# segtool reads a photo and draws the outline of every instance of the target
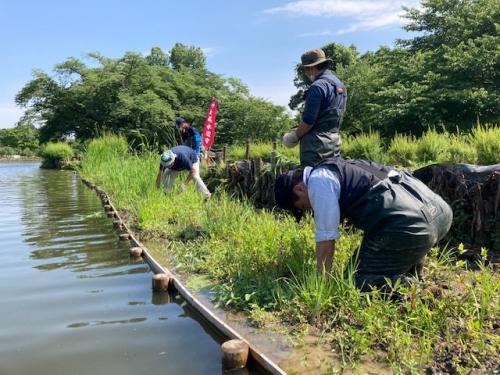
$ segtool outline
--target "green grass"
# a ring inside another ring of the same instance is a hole
[[[315,272],[313,219],[308,215],[299,226],[290,217],[263,210],[257,211],[249,202],[232,200],[221,190],[206,202],[191,183],[185,192],[163,193],[154,187],[159,157],[154,154],[137,155],[129,153],[124,139],[108,136],[91,142],[82,158],[81,174],[98,184],[110,194],[115,205],[129,212],[131,226],[144,237],[166,238],[163,247],[164,257],[171,259],[176,269],[211,281],[214,302],[220,306],[246,312],[265,328],[268,315],[280,323],[290,332],[305,331],[302,327],[311,325],[320,330],[322,343],[338,354],[342,367],[350,368],[367,358],[388,362],[394,373],[421,373],[427,366],[451,365],[457,373],[466,373],[485,366],[488,372],[498,361],[499,338],[495,331],[500,316],[499,303],[499,278],[488,266],[482,265],[478,271],[468,271],[461,262],[454,258],[453,252],[434,249],[427,259],[426,272],[428,279],[425,285],[404,288],[395,284],[392,299],[377,291],[362,293],[355,288],[351,275],[343,274],[348,260],[359,247],[361,236],[360,232],[341,228],[342,236],[336,246],[333,275],[320,275]]]
[[[69,144],[61,142],[50,142],[45,145],[41,148],[40,154],[43,158],[43,162],[42,167],[47,168],[59,168],[63,167],[65,163],[69,161],[73,155],[73,149]]]
[[[491,125],[483,126],[479,125],[472,130],[472,142],[476,148],[478,163],[485,165],[500,163],[500,126],[496,125],[495,126]]]

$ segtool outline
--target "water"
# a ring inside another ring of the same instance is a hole
[[[170,298],[164,294],[154,294],[151,290],[151,272],[143,262],[130,261],[128,253],[129,245],[120,242],[95,193],[84,186],[77,175],[70,172],[40,170],[37,163],[0,163],[0,375],[51,374],[113,375],[140,374],[222,374],[219,343],[207,328],[193,318],[188,306],[179,298]]]

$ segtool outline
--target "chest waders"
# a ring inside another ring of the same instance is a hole
[[[316,121],[311,130],[302,137],[300,141],[300,160],[301,166],[312,166],[325,159],[341,155],[340,152],[341,141],[339,131],[345,110],[335,107],[335,100],[330,107],[320,113]],[[335,82],[326,78],[321,78],[334,86],[335,95],[338,95]]]
[[[351,258],[350,265],[356,267],[355,280],[358,287],[363,290],[369,290],[373,287],[381,287],[387,283],[386,278],[394,281],[404,276],[414,275],[422,266],[427,252],[440,240],[445,236],[451,226],[452,218],[452,211],[448,204],[438,195],[433,192],[422,182],[406,172],[400,172],[392,177],[388,177],[388,173],[373,167],[351,161],[346,162],[354,164],[377,177],[375,184],[355,202],[348,207],[342,214],[356,227],[363,230],[364,234],[359,253]]]

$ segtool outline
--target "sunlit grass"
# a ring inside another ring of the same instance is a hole
[[[158,155],[148,153],[139,156],[128,152],[124,139],[109,136],[91,142],[82,158],[81,173],[107,191],[118,208],[126,210],[131,214],[130,221],[143,237],[166,237],[165,256],[172,259],[177,269],[209,279],[216,304],[241,311],[255,311],[260,318],[270,313],[291,329],[306,324],[313,325],[321,330],[323,339],[340,357],[343,366],[352,367],[366,356],[375,356],[381,350],[395,373],[419,373],[428,365],[445,357],[456,359],[456,369],[474,369],[496,357],[500,343],[494,330],[499,318],[499,278],[488,265],[481,264],[478,271],[468,271],[449,248],[442,250],[436,248],[429,254],[425,271],[428,278],[425,284],[406,287],[396,284],[389,295],[376,291],[361,293],[354,285],[352,272],[347,272],[347,262],[359,248],[361,232],[342,227],[342,237],[337,243],[333,273],[329,275],[318,274],[315,270],[313,219],[308,215],[299,226],[289,217],[265,210],[256,210],[248,201],[235,201],[220,190],[206,202],[191,183],[183,193],[178,190],[178,182],[173,192],[166,194],[155,188],[154,182],[158,168]]]

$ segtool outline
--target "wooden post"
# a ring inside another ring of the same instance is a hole
[[[123,224],[121,220],[114,220],[113,223],[113,227],[117,229],[121,229],[120,230],[123,228]]]
[[[224,144],[223,147],[222,159],[223,163],[226,163],[227,151],[227,144]]]
[[[162,273],[157,274],[153,275],[152,280],[152,286],[153,290],[158,292],[163,291],[168,291],[172,286],[172,282],[171,278],[168,274]]]
[[[250,140],[247,140],[246,144],[245,153],[245,160],[248,160],[250,155]]]
[[[115,217],[115,212],[113,211],[107,211],[107,216],[108,218],[112,218]]]
[[[143,252],[143,249],[140,247],[132,247],[129,251],[129,252],[132,257],[141,257]]]
[[[104,210],[107,211],[111,210],[112,209],[111,205],[107,204],[104,205]]]
[[[272,147],[271,162],[273,168],[274,168],[276,164],[277,154],[276,150],[277,148],[277,143],[276,139],[273,139],[272,143]]]
[[[221,347],[223,352],[223,356],[222,360],[223,364],[225,370],[229,371],[245,367],[248,358],[249,348],[248,344],[242,340],[234,339],[224,342]]]
[[[128,233],[123,233],[119,234],[119,239],[122,241],[126,241],[130,239],[130,234]]]

